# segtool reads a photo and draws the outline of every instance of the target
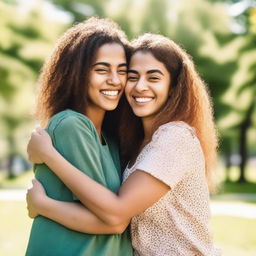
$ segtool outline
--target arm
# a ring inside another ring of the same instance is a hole
[[[93,212],[103,221],[108,224],[117,225],[128,220],[132,217],[142,212],[151,206],[156,202],[173,187],[180,182],[187,173],[197,171],[198,161],[202,161],[203,165],[203,158],[199,157],[202,153],[200,143],[188,128],[168,124],[160,130],[156,136],[152,138],[152,146],[143,160],[137,166],[138,170],[132,173],[120,188],[118,196],[87,176],[80,172],[66,160],[52,147],[50,143],[43,143],[48,135],[44,132],[35,133],[33,137],[33,143],[30,144],[32,151],[34,143],[42,146],[34,148],[39,154],[43,160],[54,172],[73,192],[89,210]]]
[[[34,155],[41,155],[42,161],[46,163],[53,172],[65,183],[87,208],[100,218],[104,223],[111,225],[118,225],[124,222],[128,222],[132,217],[142,212],[148,208],[161,198],[166,193],[169,191],[170,187],[158,179],[143,171],[135,171],[126,181],[121,187],[118,196],[80,171],[61,156],[52,146],[49,137],[46,132],[42,130],[39,130],[33,134],[28,149],[29,152],[33,152]]]
[[[47,196],[43,187],[40,182],[35,179],[31,182],[33,183],[33,187],[27,191],[27,197],[26,195],[28,212],[31,218],[35,218],[37,215],[41,215],[50,219],[66,227],[76,231],[84,233],[97,234],[119,234],[123,232],[127,227],[129,223],[123,223],[123,224],[114,226],[108,225],[101,220],[82,205],[80,203],[66,202],[55,200]]]
[[[107,224],[112,225],[119,225],[124,222],[129,222],[132,217],[141,213],[158,201],[162,196],[168,192],[170,188],[164,183],[143,171],[137,171],[133,173],[121,187],[118,196],[103,186],[82,173],[76,170],[76,168],[60,156],[56,157],[53,155],[52,159],[47,162],[52,170],[61,170],[61,172],[56,172],[54,171],[82,202],[89,209],[103,221]]]

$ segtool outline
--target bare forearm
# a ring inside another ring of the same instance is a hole
[[[115,234],[122,233],[128,225],[130,223],[125,223],[118,225],[109,225],[104,222],[87,209],[82,205],[78,203],[58,201],[47,197],[42,201],[38,207],[39,214],[48,218],[68,228],[79,232],[93,234]]]
[[[92,179],[73,166],[56,151],[55,150],[45,162],[54,172],[80,200],[86,207],[105,223],[109,225],[118,225],[125,222],[129,222],[132,217],[141,213],[156,202],[169,191],[170,187],[158,179],[157,179],[151,175],[139,170],[132,173],[129,177],[122,185],[117,195]]]
[[[122,203],[121,197],[117,195],[92,179],[83,173],[71,164],[66,160],[56,151],[54,151],[47,157],[45,162],[49,167],[69,188],[79,199],[84,205],[94,213],[103,221],[107,224],[117,224],[124,221],[129,221],[129,217],[123,216],[119,216],[128,211],[125,211],[125,207]]]

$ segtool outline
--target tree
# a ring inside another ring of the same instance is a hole
[[[35,83],[44,58],[48,55],[52,47],[52,43],[56,38],[57,35],[64,27],[51,22],[51,30],[47,29],[50,23],[44,17],[40,12],[39,8],[32,9],[26,16],[19,11],[17,4],[1,2],[0,7],[1,14],[0,19],[1,32],[0,45],[0,73],[1,77],[0,88],[0,113],[2,117],[0,121],[1,133],[6,137],[0,140],[5,142],[6,148],[2,148],[1,157],[8,157],[8,165],[9,177],[13,177],[12,165],[14,157],[18,152],[24,152],[25,147],[20,151],[20,144],[23,138],[27,136],[33,124],[31,114],[33,106],[33,100],[35,92]],[[25,131],[22,136],[20,131]],[[42,26],[43,23],[46,27]]]

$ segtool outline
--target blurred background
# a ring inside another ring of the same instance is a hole
[[[216,122],[220,137],[219,160],[216,170],[218,185],[218,192],[210,198],[213,216],[211,223],[216,243],[222,248],[224,255],[231,256],[256,255],[256,1],[248,0],[142,0],[0,0],[0,218],[0,255],[24,255],[32,221],[26,215],[25,190],[33,175],[26,153],[26,145],[35,123],[33,116],[37,79],[44,60],[49,56],[58,37],[73,24],[94,15],[111,18],[116,21],[131,39],[144,32],[160,33],[172,39],[184,47],[193,58],[198,71],[209,86],[214,105]]]

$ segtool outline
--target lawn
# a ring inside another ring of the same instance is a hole
[[[213,216],[211,223],[213,233],[215,242],[217,243],[222,250],[224,256],[256,256],[256,219],[247,219],[225,216]]]
[[[32,169],[31,171],[27,171],[20,175],[16,178],[12,179],[6,179],[6,175],[3,171],[1,172],[0,173],[0,189],[3,189],[8,188],[6,189],[15,188],[20,188],[24,189],[25,188],[30,184],[31,184],[31,181],[34,176],[33,171],[32,173]]]
[[[250,219],[222,216],[213,216],[211,222],[215,243],[223,250],[223,256],[252,256],[256,255],[256,219]],[[1,218],[0,223],[0,255],[9,256],[22,256],[24,255],[28,239],[30,229],[32,221],[27,216],[26,206],[25,202],[18,202],[0,201],[0,214]],[[242,184],[230,183],[224,184],[221,193],[256,193],[256,186],[254,178],[254,173],[250,176],[253,178],[251,183]],[[14,180],[7,180],[0,176],[0,188],[23,188],[27,186],[34,174],[30,171],[25,173]],[[215,201],[219,199],[214,199]]]
[[[31,225],[32,221],[27,216],[27,211],[25,202],[12,202],[0,201],[0,214],[1,218],[0,225],[1,229],[0,230],[0,255],[7,256],[23,256],[25,253]]]
[[[215,241],[218,246],[222,248],[224,256],[251,256],[256,255],[256,220],[219,216],[213,216],[211,223]],[[0,255],[9,256],[23,256],[25,252],[31,225],[31,221],[27,216],[27,214],[25,202],[6,202],[2,201],[0,204],[1,227],[0,234]]]

